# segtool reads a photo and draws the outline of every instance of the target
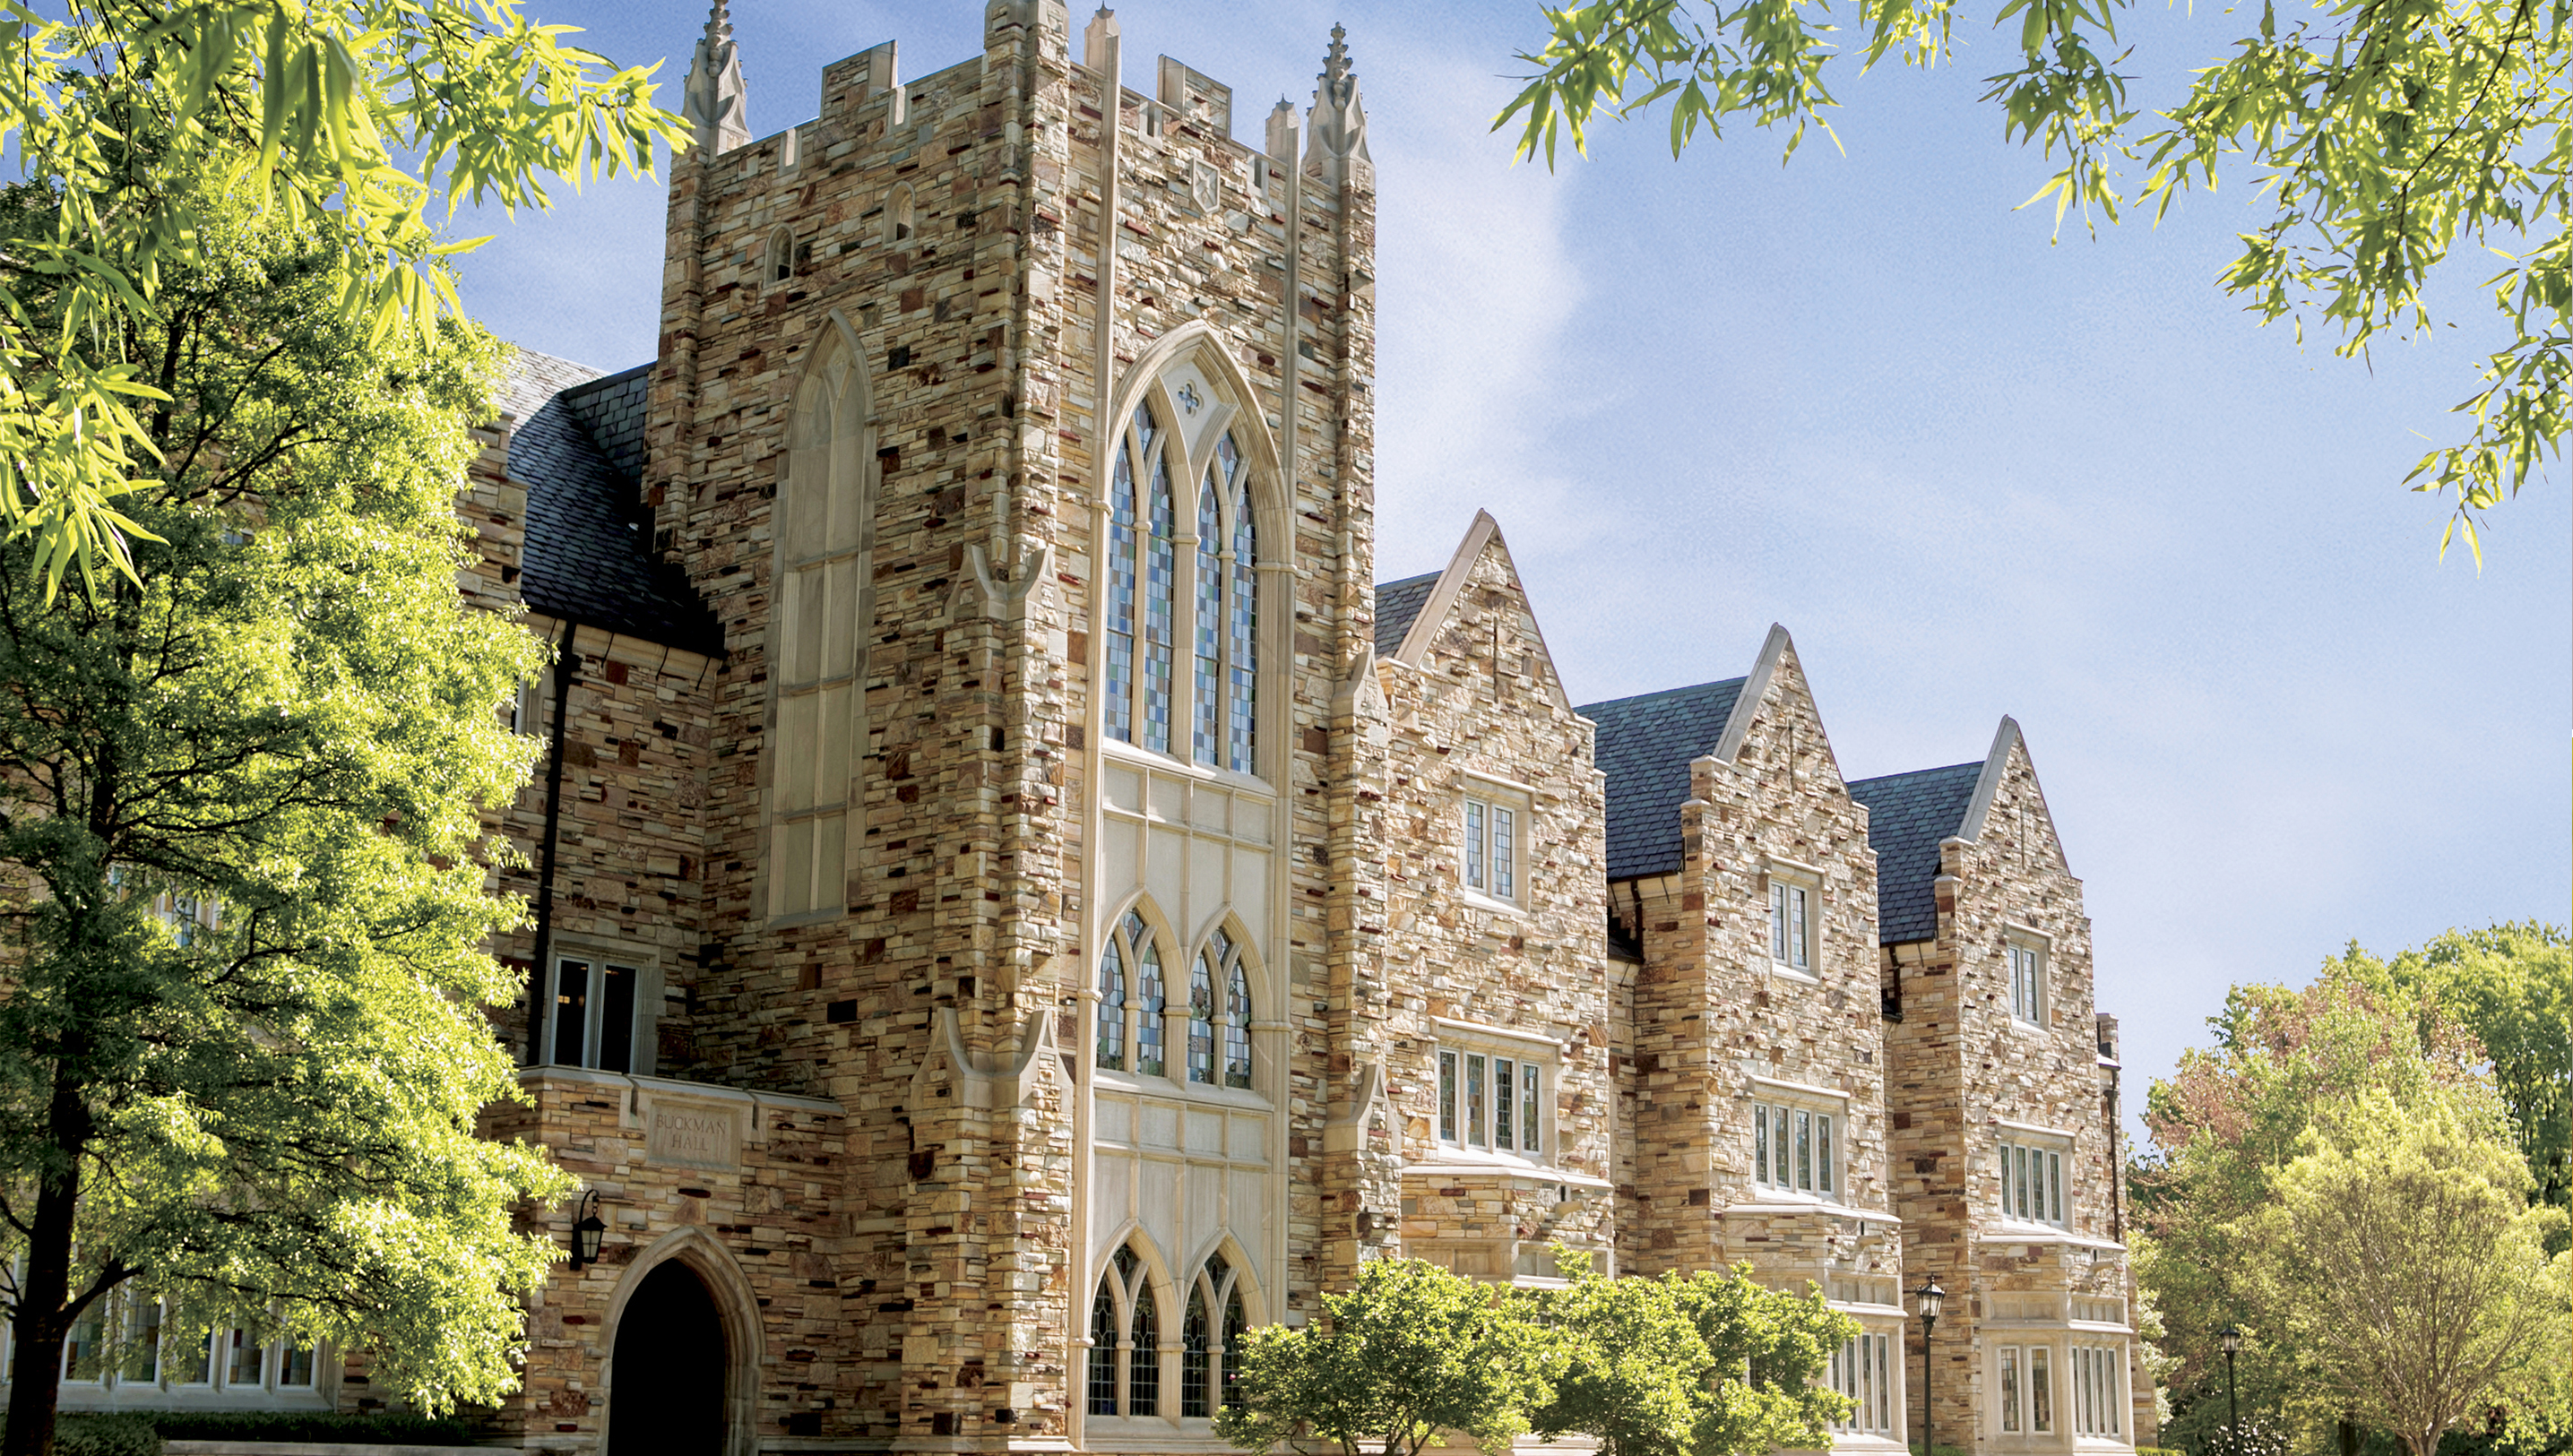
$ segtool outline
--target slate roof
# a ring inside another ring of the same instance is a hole
[[[661,561],[652,548],[653,522],[641,502],[642,430],[649,365],[605,376],[574,363],[520,350],[503,384],[501,406],[515,416],[506,470],[529,489],[520,592],[532,611],[713,656],[724,647],[721,626],[677,566]]]
[[[1432,572],[1376,585],[1375,653],[1380,658],[1392,658],[1413,625],[1442,573]]]
[[[1682,866],[1682,842],[1679,808],[1688,798],[1690,761],[1711,754],[1721,738],[1746,678],[1739,678],[1593,704],[1576,710],[1597,725],[1595,760],[1606,779],[1607,879],[1615,880],[1674,873]]]
[[[1870,843],[1878,860],[1878,901],[1881,945],[1933,940],[1937,933],[1934,882],[1940,871],[1939,843],[1959,832],[1986,764],[1979,761],[1852,782],[1846,786],[1851,796],[1870,810]]]

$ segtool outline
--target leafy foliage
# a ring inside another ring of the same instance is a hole
[[[1574,1433],[1595,1437],[1609,1456],[1744,1456],[1781,1449],[1825,1450],[1833,1443],[1828,1423],[1848,1416],[1854,1403],[1822,1383],[1833,1349],[1858,1335],[1858,1322],[1829,1309],[1817,1288],[1801,1295],[1772,1291],[1751,1281],[1746,1265],[1727,1274],[1709,1270],[1651,1278],[1605,1278],[1585,1268],[1569,1287],[1537,1296],[1538,1315],[1559,1341],[1561,1370],[1551,1396],[1533,1412],[1532,1429],[1546,1440]]]
[[[139,525],[129,576],[49,605],[32,534],[0,542],[0,906],[8,974],[0,983],[0,1269],[16,1341],[8,1451],[44,1450],[64,1332],[105,1300],[168,1298],[177,1332],[231,1321],[268,1336],[374,1348],[378,1381],[431,1411],[512,1389],[523,1290],[554,1255],[543,1239],[511,1231],[511,1208],[567,1186],[536,1149],[474,1136],[479,1108],[519,1093],[481,1008],[514,995],[513,980],[479,947],[521,911],[485,893],[480,809],[512,794],[532,756],[498,711],[543,652],[520,628],[458,600],[453,574],[465,557],[452,505],[503,348],[462,323],[379,337],[343,310],[347,225],[322,214],[295,225],[225,195],[235,171],[216,166],[186,192],[196,231],[187,257],[165,256],[155,310],[130,317],[127,350],[168,396],[140,420],[165,464],[159,486],[128,498]],[[57,236],[62,194],[32,187],[15,193],[0,233]],[[76,307],[70,285],[19,299],[39,318]]]
[[[1248,1332],[1238,1388],[1241,1401],[1218,1414],[1216,1432],[1237,1447],[1260,1452],[1282,1444],[1299,1453],[1330,1446],[1347,1455],[1415,1456],[1447,1431],[1461,1432],[1487,1451],[1501,1451],[1527,1427],[1525,1413],[1545,1391],[1545,1342],[1507,1306],[1501,1291],[1422,1260],[1376,1260],[1365,1263],[1351,1291],[1322,1295],[1323,1318],[1305,1326],[1267,1325]]]
[[[2479,553],[2478,520],[2556,457],[2573,410],[2573,6],[2530,0],[2268,0],[2219,12],[2258,18],[2160,112],[2135,102],[2117,28],[2129,0],[1997,0],[1989,22],[2008,39],[2013,65],[1984,79],[2006,138],[2037,146],[2057,169],[2031,203],[2053,199],[2059,228],[2069,207],[2115,222],[2133,207],[2159,216],[2187,191],[2213,188],[2228,169],[2254,179],[2269,212],[2222,276],[2220,286],[2266,322],[2313,317],[2339,333],[2338,354],[2362,358],[2380,334],[2417,335],[2435,326],[2428,281],[2460,243],[2492,249],[2505,266],[2484,284],[2511,341],[2486,359],[2479,390],[2456,407],[2470,425],[2464,441],[2426,453],[2406,480],[2457,498],[2449,528]],[[1784,131],[1790,157],[1809,126],[1828,128],[1832,63],[1843,60],[1828,4],[1793,0],[1596,0],[1542,10],[1548,38],[1518,58],[1533,71],[1494,127],[1518,124],[1520,154],[1554,161],[1561,141],[1583,149],[1594,120],[1632,116],[1666,102],[1673,153],[1735,120]],[[1958,21],[1982,18],[1949,0],[1856,0],[1852,49],[1862,70],[1891,57],[1925,68],[1953,58]]]
[[[1338,1448],[1346,1456],[1378,1451],[1411,1456],[1452,1430],[1492,1452],[1529,1430],[1545,1440],[1581,1434],[1600,1440],[1608,1456],[1744,1456],[1784,1448],[1816,1449],[1830,1445],[1829,1422],[1847,1416],[1851,1402],[1819,1383],[1834,1349],[1857,1334],[1856,1322],[1829,1309],[1817,1289],[1798,1296],[1752,1283],[1747,1269],[1613,1279],[1596,1273],[1587,1256],[1557,1247],[1567,1284],[1553,1289],[1496,1288],[1419,1260],[1378,1260],[1364,1265],[1352,1291],[1322,1296],[1327,1319],[1303,1328],[1266,1327],[1249,1333],[1238,1404],[1218,1416],[1217,1433],[1243,1450]]]
[[[2434,1456],[2445,1431],[2499,1403],[2524,1412],[2536,1405],[2515,1388],[2526,1374],[2561,1363],[2567,1338],[2573,1254],[2546,1257],[2545,1237],[2565,1221],[2561,1209],[2526,1205],[2527,1169],[2481,1089],[2458,1089],[2404,1102],[2372,1089],[2317,1120],[2300,1155],[2278,1173],[2276,1201],[2242,1221],[2253,1303],[2272,1340],[2293,1343],[2309,1376],[2296,1395],[2325,1412],[2344,1412],[2401,1438],[2413,1456]]]
[[[2381,962],[2353,944],[2333,964],[2355,979],[2431,999],[2460,1022],[2482,1045],[2496,1088],[2509,1110],[2519,1147],[2529,1162],[2538,1200],[2560,1207],[2573,1206],[2573,939],[2563,928],[2533,922],[2446,933],[2422,946]]]
[[[444,257],[474,244],[441,239],[428,211],[436,198],[542,208],[547,177],[581,180],[649,168],[653,144],[684,145],[680,123],[651,105],[650,71],[616,68],[520,13],[514,0],[73,0],[49,17],[12,0],[5,6],[18,54],[0,72],[0,144],[15,146],[22,173],[55,192],[51,229],[14,235],[0,279],[0,523],[33,543],[20,566],[41,572],[50,590],[75,570],[94,593],[102,565],[131,572],[130,543],[154,530],[132,502],[154,482],[155,439],[139,413],[169,392],[135,343],[164,324],[166,271],[187,264],[218,234],[206,197],[247,198],[292,229],[327,219],[312,305],[368,330],[379,343],[407,319],[418,350],[431,347],[436,320],[459,313]]]

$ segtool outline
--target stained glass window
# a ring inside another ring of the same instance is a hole
[[[1138,958],[1138,1022],[1136,1072],[1142,1076],[1166,1076],[1165,1042],[1166,988],[1159,948],[1139,915],[1130,912],[1127,918],[1127,933]]]
[[[1106,731],[1111,737],[1130,742],[1134,740],[1133,715],[1137,595],[1137,519],[1134,472],[1135,446],[1129,439],[1118,444],[1111,486],[1110,546],[1107,563],[1107,627],[1103,685]],[[1151,414],[1149,404],[1137,412],[1135,433],[1149,437]]]
[[[1153,459],[1149,488],[1149,536],[1146,543],[1144,576],[1145,614],[1141,746],[1156,752],[1169,753],[1172,747],[1173,684],[1177,579],[1175,506],[1167,454]]]
[[[1225,576],[1222,559],[1224,536],[1219,500],[1225,489],[1220,466],[1211,466],[1199,492],[1194,567],[1194,614],[1193,631],[1195,673],[1192,684],[1192,758],[1211,767],[1221,763],[1225,746],[1221,651],[1225,638],[1224,608]]]
[[[1102,1070],[1123,1071],[1125,1066],[1126,975],[1121,944],[1112,936],[1104,950],[1101,960],[1098,1010],[1097,1065]]]
[[[1212,944],[1197,957],[1192,971],[1189,1002],[1188,1061],[1188,1080],[1193,1083],[1211,1084],[1215,1082],[1214,1053],[1214,976],[1210,958],[1217,950]]]

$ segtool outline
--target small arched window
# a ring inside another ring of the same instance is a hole
[[[1100,968],[1096,1063],[1101,1070],[1121,1071],[1125,1068],[1127,987],[1123,947],[1119,939],[1112,936],[1103,951]]]
[[[795,245],[792,233],[788,228],[781,226],[771,232],[768,238],[763,271],[763,282],[767,284],[785,283],[793,278]]]
[[[885,236],[888,243],[898,244],[910,240],[915,234],[913,194],[908,185],[900,185],[894,189],[886,205],[886,227]]]
[[[1165,1076],[1166,987],[1161,949],[1147,920],[1139,910],[1129,910],[1110,932],[1101,954],[1095,1064],[1101,1071],[1128,1071],[1126,1048],[1134,1047],[1133,1072],[1146,1076]],[[1128,977],[1134,978],[1130,996]]]
[[[1156,1416],[1161,1382],[1158,1302],[1145,1265],[1130,1245],[1120,1244],[1103,1274],[1091,1310],[1091,1347],[1085,1390],[1087,1411],[1094,1415]]]
[[[1220,1253],[1212,1254],[1190,1284],[1182,1335],[1182,1417],[1209,1418],[1219,1409],[1238,1402],[1237,1384],[1242,1337],[1247,1327],[1238,1275]]]
[[[1250,1035],[1252,1004],[1248,972],[1242,961],[1244,946],[1220,928],[1196,957],[1191,977],[1188,1077],[1194,1083],[1249,1089],[1253,1084]],[[1217,1041],[1218,1025],[1222,1027],[1221,1061]]]

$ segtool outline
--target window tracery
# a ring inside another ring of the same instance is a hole
[[[1257,772],[1258,556],[1248,458],[1232,430],[1218,432],[1194,475],[1181,432],[1169,429],[1153,400],[1138,404],[1116,443],[1110,474],[1110,516],[1103,584],[1105,596],[1104,729],[1108,736],[1158,753],[1177,754],[1178,719],[1187,721],[1187,755],[1193,762],[1248,774]],[[1176,656],[1183,635],[1190,646],[1190,672],[1180,675]],[[1208,407],[1194,381],[1186,381],[1197,408]]]
[[[1109,934],[1100,962],[1095,1063],[1101,1071],[1129,1071],[1126,1052],[1130,1042],[1134,1050],[1132,1071],[1141,1076],[1165,1076],[1166,992],[1161,947],[1141,908],[1128,910]],[[1131,998],[1127,987],[1130,974],[1134,983]]]
[[[1243,962],[1244,946],[1225,929],[1219,927],[1195,959],[1191,976],[1188,1079],[1192,1083],[1250,1089],[1253,1083],[1250,1042],[1252,1003],[1249,973]],[[1221,1062],[1218,1047],[1218,1026],[1222,1027]]]

